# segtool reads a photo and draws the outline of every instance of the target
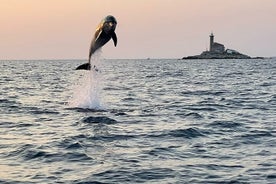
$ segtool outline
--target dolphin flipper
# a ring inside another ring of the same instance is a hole
[[[90,70],[91,68],[91,64],[90,63],[87,63],[83,64],[77,67],[76,70]]]
[[[111,35],[112,39],[113,39],[114,45],[116,48],[117,42],[117,37],[115,32],[114,31]]]

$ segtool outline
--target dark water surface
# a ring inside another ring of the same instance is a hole
[[[96,110],[70,107],[68,103],[73,92],[72,86],[82,77],[83,71],[72,70],[84,61],[0,61],[1,70],[0,83],[0,183],[139,183],[276,183],[276,59],[266,59],[264,60],[195,60],[191,61],[171,60],[104,60],[102,68],[102,86],[101,97],[105,108]]]

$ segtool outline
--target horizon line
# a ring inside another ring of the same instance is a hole
[[[61,58],[53,59],[49,58],[37,59],[32,58],[34,59],[0,59],[0,61],[46,61],[44,60],[53,61],[60,61],[58,60],[62,61],[66,60],[75,61],[84,61],[88,59],[77,59]],[[120,59],[123,60],[140,59],[148,60],[150,59],[154,60],[155,59],[182,59],[182,57],[180,58],[154,58],[148,57],[146,58],[102,58],[105,60],[116,60]]]

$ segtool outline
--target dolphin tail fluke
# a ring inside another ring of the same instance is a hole
[[[87,63],[83,64],[77,67],[76,70],[90,70],[91,68],[91,64],[90,63]]]

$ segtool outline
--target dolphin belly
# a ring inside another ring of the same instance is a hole
[[[108,42],[111,38],[112,37],[106,34],[101,34],[97,40],[95,41],[94,42],[91,46],[90,50],[89,59],[90,59],[92,54]]]

